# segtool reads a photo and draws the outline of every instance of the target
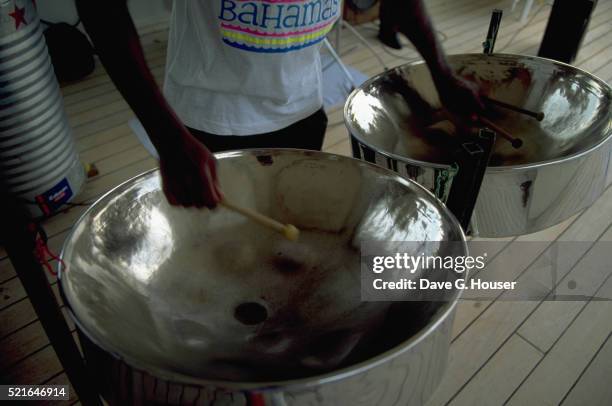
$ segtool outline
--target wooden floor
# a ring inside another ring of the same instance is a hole
[[[463,301],[459,305],[455,322],[448,370],[444,380],[428,405],[494,405],[506,403],[520,405],[608,405],[612,404],[612,302],[512,302],[499,300],[486,302]],[[90,203],[113,186],[156,165],[129,129],[127,122],[133,115],[112,84],[102,68],[98,67],[93,75],[82,81],[62,87],[66,107],[83,163],[96,163],[100,174],[88,180],[76,201]],[[3,383],[19,384],[68,383],[65,374],[3,249],[0,247],[0,367]],[[497,6],[507,8],[496,47],[497,52],[536,54],[551,6],[536,1],[526,25],[518,22],[518,12],[510,15],[508,7],[511,1],[471,0],[432,0],[427,2],[448,53],[479,52],[487,29],[491,9]],[[562,224],[536,234],[510,239],[495,260],[512,259],[512,268],[507,271],[516,278],[529,273],[540,252],[518,257],[513,252],[515,241],[612,241],[612,189],[608,189],[593,206]],[[575,64],[609,82],[612,78],[612,0],[600,0],[591,21],[587,35]],[[348,33],[341,33],[341,53],[345,62],[370,76],[382,71],[380,63]],[[164,68],[166,30],[158,27],[143,35],[148,62],[157,78],[161,80]],[[50,248],[58,253],[68,231],[86,207],[76,207],[46,222]],[[330,123],[324,147],[326,151],[349,155],[347,132],[342,123],[342,112],[339,106],[328,111]],[[400,52],[382,48],[375,40],[376,25],[372,23],[358,27],[387,66],[397,66],[418,56],[407,46]],[[570,272],[573,278],[584,278],[589,276],[579,272],[582,262],[588,260],[587,252]],[[612,291],[612,279],[596,282],[595,290]],[[57,294],[56,279],[49,275],[49,281]]]

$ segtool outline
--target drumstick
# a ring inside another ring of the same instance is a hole
[[[530,116],[534,118],[539,121],[542,121],[544,118],[544,112],[536,112],[515,106],[511,104],[507,103],[484,96],[484,99],[499,106],[519,113]]]
[[[519,138],[515,138],[509,133],[504,129],[498,126],[486,118],[478,115],[478,119],[484,124],[489,127],[504,138],[511,142],[512,146],[516,149],[520,148],[524,142]]]
[[[262,225],[282,234],[286,238],[291,241],[296,241],[299,237],[299,230],[294,226],[290,224],[283,224],[271,218],[251,209],[235,205],[227,200],[227,197],[220,201],[220,205],[221,205],[246,217]]]

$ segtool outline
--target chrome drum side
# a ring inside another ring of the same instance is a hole
[[[299,241],[293,242],[223,207],[213,210],[170,207],[161,189],[159,170],[149,171],[119,186],[93,204],[76,224],[64,245],[59,276],[60,290],[83,339],[87,360],[108,399],[122,405],[145,399],[166,404],[224,404],[244,404],[246,396],[265,396],[272,405],[351,405],[366,404],[389,405],[421,405],[441,380],[445,366],[452,321],[460,289],[437,290],[426,296],[411,290],[397,290],[379,300],[364,300],[362,283],[369,275],[362,259],[371,254],[364,243],[377,243],[394,253],[397,241],[415,242],[411,255],[464,256],[468,253],[465,235],[451,212],[425,188],[388,170],[356,159],[312,151],[290,150],[247,150],[217,154],[220,185],[230,200],[301,228]],[[464,273],[436,272],[428,277],[443,281],[466,279]]]
[[[500,170],[489,168],[484,178],[470,225],[472,234],[490,238],[529,234],[558,224],[593,204],[612,180],[612,175],[606,176],[611,167],[612,143],[608,142],[589,154],[569,162],[555,163],[531,169]],[[445,202],[450,190],[455,169],[449,166],[435,167],[415,164],[391,157],[364,144],[351,134],[353,156],[394,171],[407,178],[415,181],[430,190],[436,197]]]
[[[458,74],[476,82],[488,97],[534,111],[542,111],[545,115],[542,121],[495,107],[490,108],[491,119],[524,142],[520,149],[513,149],[506,140],[498,137],[482,185],[472,220],[472,231],[484,237],[501,237],[532,233],[559,223],[592,204],[605,189],[609,170],[612,134],[612,91],[607,83],[581,70],[559,62],[531,56],[500,54],[465,54],[449,56],[449,62]],[[427,129],[445,117],[438,95],[426,65],[420,62],[399,66],[370,79],[350,95],[345,106],[344,115],[353,146],[353,156],[383,166],[418,182],[445,202],[456,168],[451,168],[453,145],[452,134],[445,138],[429,139]]]

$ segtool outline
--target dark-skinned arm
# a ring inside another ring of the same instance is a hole
[[[76,0],[77,10],[85,28],[103,65],[117,88],[140,120],[159,153],[163,190],[170,203],[174,205],[215,207],[221,197],[216,178],[216,163],[213,155],[200,143],[196,140],[182,123],[165,99],[145,61],[140,41],[127,7],[126,0]]]
[[[443,49],[439,41],[423,0],[384,0],[389,11],[385,17],[393,20],[384,23],[390,23],[394,29],[404,34],[412,43],[423,58],[429,69],[444,106],[451,111],[469,117],[483,112],[484,106],[479,96],[478,90],[476,85],[454,74],[448,63]]]

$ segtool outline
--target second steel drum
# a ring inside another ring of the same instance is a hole
[[[543,58],[502,54],[466,54],[449,56],[449,62],[457,73],[477,83],[487,97],[545,114],[542,121],[514,112],[494,107],[490,108],[491,120],[523,141],[523,146],[516,150],[506,140],[498,137],[477,201],[471,224],[473,232],[484,237],[501,237],[532,233],[559,223],[592,204],[605,188],[610,159],[612,131],[612,91],[605,82],[575,67]],[[399,66],[369,80],[351,94],[345,106],[345,121],[350,133],[354,156],[393,170],[419,183],[437,194],[442,200],[446,198],[455,173],[451,157],[452,141],[428,138],[423,130],[435,123],[441,110],[441,103],[426,65],[421,62]]]

